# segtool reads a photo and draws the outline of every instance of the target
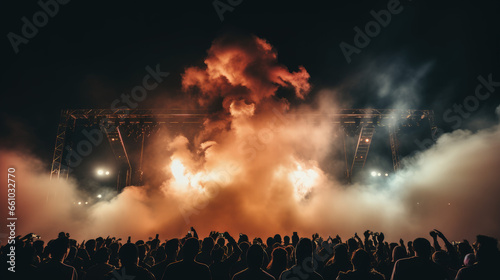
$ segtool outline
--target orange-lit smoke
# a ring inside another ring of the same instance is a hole
[[[53,235],[58,231],[68,231],[78,238],[113,235],[123,237],[146,238],[160,232],[165,238],[184,234],[192,225],[204,236],[211,230],[228,231],[235,235],[240,232],[263,237],[278,233],[290,235],[294,230],[305,236],[317,232],[325,236],[339,234],[344,237],[369,229],[385,232],[389,240],[425,236],[432,228],[439,228],[451,238],[469,238],[479,233],[500,237],[500,226],[497,222],[500,217],[499,197],[500,131],[498,126],[475,133],[460,131],[445,135],[430,149],[405,160],[406,167],[392,176],[385,186],[365,185],[342,185],[324,167],[325,162],[340,169],[343,163],[330,157],[339,152],[341,141],[327,118],[309,122],[294,120],[294,111],[287,100],[276,98],[276,91],[281,87],[294,93],[297,98],[304,99],[310,90],[307,71],[301,66],[296,73],[277,63],[277,53],[267,41],[256,37],[238,38],[223,37],[214,41],[205,60],[205,67],[188,67],[183,76],[183,88],[203,106],[223,102],[223,110],[207,120],[196,136],[191,138],[172,131],[160,132],[147,148],[150,152],[145,164],[147,172],[157,174],[143,187],[130,187],[108,202],[101,202],[80,213],[68,210],[63,202],[78,197],[72,183],[52,182],[30,163],[32,159],[9,153],[2,155],[2,171],[7,167],[6,161],[14,161],[20,168],[20,205],[22,220],[19,231]],[[302,106],[300,112],[319,113],[326,112],[337,105],[321,94],[316,97],[317,110]],[[63,198],[45,202],[43,189],[58,190]]]

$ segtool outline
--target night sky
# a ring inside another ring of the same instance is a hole
[[[34,14],[42,9],[35,1],[12,1],[4,3],[2,9],[2,63],[1,148],[27,150],[41,158],[49,168],[61,108],[110,108],[111,102],[141,82],[146,66],[160,65],[160,70],[171,73],[169,77],[140,104],[138,108],[179,108],[182,104],[167,100],[182,100],[181,75],[188,66],[201,66],[212,41],[220,36],[240,36],[255,35],[266,40],[277,50],[279,62],[295,72],[303,65],[311,77],[312,91],[305,101],[310,102],[318,91],[325,89],[336,89],[345,108],[392,108],[399,107],[435,110],[437,124],[445,131],[450,131],[454,123],[443,119],[443,114],[455,104],[462,104],[467,96],[473,95],[480,75],[486,78],[491,73],[493,81],[500,81],[499,65],[500,57],[499,1],[400,1],[400,12],[392,15],[389,23],[374,36],[366,47],[360,48],[360,53],[351,55],[348,64],[339,45],[343,42],[354,46],[355,26],[364,30],[366,24],[374,19],[370,11],[387,10],[389,1],[218,1],[223,5],[236,4],[220,18],[212,1],[74,1],[59,5],[59,11],[25,44],[21,42],[16,53],[7,36],[11,32],[22,36],[23,16],[32,22]],[[459,128],[477,130],[496,122],[495,109],[500,103],[499,88],[486,100],[480,102],[479,109],[474,111]],[[291,98],[292,105],[299,102]]]

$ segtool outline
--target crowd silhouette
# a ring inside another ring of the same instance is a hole
[[[193,227],[185,237],[160,241],[159,235],[146,241],[140,240],[133,242],[130,237],[124,242],[119,238],[100,237],[79,243],[63,231],[54,239],[46,242],[33,234],[15,238],[15,244],[1,244],[0,257],[2,270],[0,279],[121,280],[175,280],[180,279],[245,280],[250,279],[275,280],[346,280],[378,280],[382,279],[403,280],[421,279],[460,280],[500,279],[500,255],[497,239],[479,234],[473,244],[466,241],[450,242],[440,230],[432,230],[429,238],[420,237],[406,243],[401,239],[396,243],[387,242],[383,233],[364,232],[364,240],[356,234],[344,242],[339,236],[323,238],[317,234],[300,238],[295,231],[291,237],[277,234],[263,242],[261,238],[254,238],[251,242],[246,234],[240,234],[237,240],[228,233],[211,232],[209,236],[201,239]],[[15,249],[15,272],[8,271],[11,248]]]

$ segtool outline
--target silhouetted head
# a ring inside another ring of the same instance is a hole
[[[155,250],[154,257],[157,262],[160,262],[166,259],[166,255],[165,248],[166,247],[160,246]]]
[[[348,250],[349,252],[353,252],[358,249],[359,245],[357,241],[353,238],[349,238],[351,239],[348,239],[347,243],[348,247]]]
[[[497,246],[498,242],[497,239],[490,237],[482,235],[478,235],[477,237],[477,241],[476,258],[478,262],[489,262],[496,261],[499,256],[499,251]]]
[[[247,235],[245,234],[240,234],[240,236],[238,240],[238,244],[242,243],[243,242],[249,242],[249,239]]]
[[[107,263],[109,259],[109,255],[110,255],[109,249],[103,247],[103,248],[98,249],[95,254],[93,260],[98,263]]]
[[[281,244],[282,243],[282,239],[280,234],[276,234],[274,237],[274,242],[278,244]]]
[[[272,248],[273,244],[275,243],[275,239],[272,237],[268,237],[266,241],[266,244],[268,248]]]
[[[141,245],[137,245],[139,259],[142,260],[140,261],[144,260],[144,259],[146,255],[146,249],[147,249],[145,244],[139,244]]]
[[[284,245],[286,246],[290,244],[290,237],[286,235],[286,236],[283,237]]]
[[[61,236],[51,242],[51,247],[50,251],[51,255],[54,259],[62,261],[65,257],[68,252],[69,246],[69,239],[65,236]]]
[[[78,249],[78,248],[74,246],[70,246],[69,251],[66,257],[66,261],[67,260],[71,261],[74,260],[77,255]]]
[[[436,251],[432,256],[432,258],[433,262],[442,266],[447,267],[449,266],[450,262],[450,256],[444,251]]]
[[[218,238],[216,243],[221,247],[223,247],[225,244],[225,239],[223,238]]]
[[[218,248],[212,250],[211,255],[212,258],[214,262],[221,262],[224,255],[224,250],[222,248],[218,247]]]
[[[109,249],[110,249],[112,254],[117,254],[120,247],[120,244],[116,242],[114,242],[109,245]]]
[[[417,256],[420,257],[427,259],[429,259],[431,255],[431,245],[429,241],[427,239],[423,238],[416,238],[413,242],[413,248],[416,253]]]
[[[262,266],[263,260],[264,252],[261,246],[259,245],[254,245],[250,246],[247,252],[247,260],[248,268],[251,269],[258,269]]]
[[[120,248],[119,253],[119,258],[123,266],[136,265],[137,265],[138,261],[138,250],[137,245],[136,245],[132,243],[126,243]]]
[[[199,252],[200,246],[199,241],[195,238],[191,237],[186,240],[183,246],[183,256],[184,260],[194,260],[196,256]]]
[[[301,239],[300,239],[296,247],[296,259],[297,265],[302,265],[306,263],[304,262],[311,262],[312,260],[313,247],[311,239],[307,238],[303,238]]]
[[[39,239],[33,242],[33,246],[35,250],[37,255],[42,255],[44,246],[44,241]]]
[[[355,270],[364,271],[369,271],[370,269],[370,256],[368,252],[367,252],[363,249],[357,249],[354,253],[352,257],[352,263],[354,267]]]
[[[341,243],[342,244],[337,244],[334,248],[334,260],[337,262],[347,262],[348,260],[348,251],[346,245]]]
[[[98,237],[97,239],[96,237],[96,248],[100,248],[104,242],[104,239],[102,237]]]
[[[392,258],[393,262],[395,262],[400,259],[404,258],[408,255],[406,255],[406,249],[401,246],[395,246],[392,252]]]
[[[287,251],[279,246],[272,251],[272,257],[270,262],[269,263],[267,268],[268,270],[272,268],[286,269],[288,262],[288,260]]]
[[[176,259],[179,248],[179,240],[177,239],[171,239],[167,241],[165,245],[165,251],[168,259]]]
[[[85,242],[85,248],[87,251],[91,251],[95,250],[96,245],[96,241],[93,239],[91,239]]]
[[[246,258],[247,252],[250,246],[251,245],[247,242],[241,242],[243,243],[239,244],[240,250],[242,251],[241,256],[244,258]]]
[[[215,243],[212,237],[208,237],[204,238],[204,239],[202,243],[202,248],[200,249],[204,252],[210,252],[213,248]]]
[[[299,236],[297,234],[293,234],[292,237],[292,245],[295,247],[299,241]]]
[[[474,250],[471,245],[467,242],[460,242],[458,245],[458,251],[461,256],[466,256],[467,254],[474,253]]]

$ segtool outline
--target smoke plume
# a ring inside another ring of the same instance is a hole
[[[473,133],[462,129],[442,135],[432,147],[404,160],[404,168],[394,174],[383,184],[363,184],[343,185],[327,168],[341,168],[342,161],[330,158],[332,154],[340,154],[340,137],[328,118],[318,118],[313,122],[301,120],[296,113],[320,114],[337,107],[338,103],[322,93],[315,96],[312,102],[320,105],[292,108],[287,100],[276,98],[277,90],[282,88],[293,92],[297,98],[304,99],[311,89],[306,69],[302,67],[295,73],[278,63],[277,53],[266,40],[254,36],[236,39],[225,37],[215,40],[205,60],[205,67],[188,67],[183,75],[183,88],[190,99],[194,97],[202,105],[221,103],[223,110],[206,120],[202,129],[193,137],[172,131],[160,131],[147,147],[146,172],[156,174],[143,186],[130,186],[115,197],[86,207],[74,206],[81,196],[74,181],[51,181],[37,159],[21,153],[2,151],[1,171],[14,166],[17,174],[18,233],[34,232],[52,239],[58,231],[69,231],[75,238],[84,239],[106,235],[144,239],[159,232],[165,238],[184,235],[192,225],[204,236],[213,230],[264,237],[277,233],[290,235],[294,230],[303,236],[318,232],[324,236],[340,234],[344,238],[368,229],[384,232],[390,241],[428,235],[429,230],[439,229],[452,239],[471,238],[478,233],[500,237],[499,174],[497,170],[500,165],[500,129],[498,125]],[[1,199],[6,202],[6,192],[2,192]]]

